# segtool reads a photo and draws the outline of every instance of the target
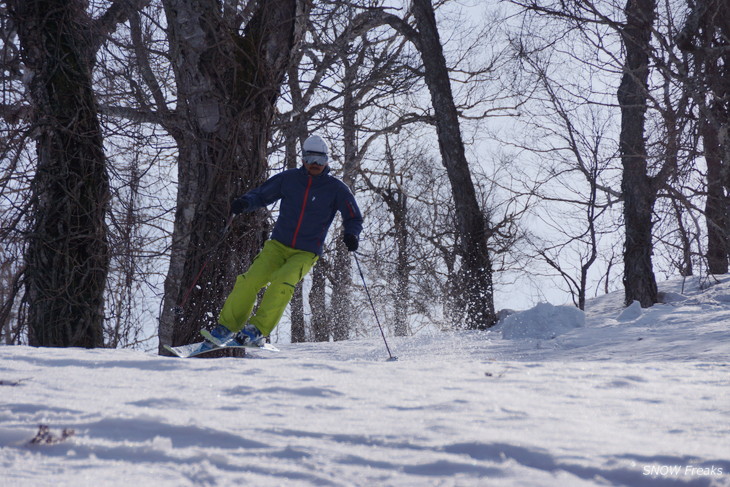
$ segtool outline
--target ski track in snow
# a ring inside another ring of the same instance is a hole
[[[403,486],[730,486],[730,364],[730,277],[721,282],[704,291],[673,281],[665,285],[664,303],[648,309],[622,308],[620,295],[612,294],[593,300],[581,324],[573,310],[545,305],[528,310],[511,321],[522,319],[519,338],[508,339],[507,322],[487,332],[434,333],[388,340],[398,361],[390,363],[380,337],[334,343],[277,344],[282,353],[251,352],[245,359],[177,359],[132,350],[37,349],[29,347],[0,347],[0,486],[226,486],[230,485]],[[40,424],[48,425],[55,443],[31,444]],[[546,324],[554,323],[553,338],[545,338]],[[63,429],[74,430],[74,436],[60,440]]]

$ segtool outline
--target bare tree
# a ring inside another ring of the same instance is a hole
[[[410,39],[418,48],[423,60],[425,79],[431,94],[441,155],[451,184],[456,212],[455,217],[458,224],[460,243],[459,253],[462,259],[462,271],[464,300],[466,307],[467,327],[475,329],[486,329],[496,322],[493,293],[493,269],[487,241],[488,231],[484,215],[480,209],[465,152],[460,130],[459,117],[454,102],[449,75],[440,39],[433,6],[430,0],[413,0],[411,7],[415,19],[417,32],[408,29]]]
[[[106,319],[104,332],[106,347],[146,347],[148,341],[156,340],[157,333],[155,325],[158,319],[159,301],[151,298],[164,281],[164,266],[170,217],[170,206],[175,199],[167,177],[173,170],[170,163],[175,160],[169,148],[174,145],[162,130],[149,124],[131,123],[127,119],[104,118],[105,143],[109,160],[111,203],[107,219],[109,226],[109,241],[111,258],[105,298]]]
[[[415,76],[409,68],[408,59],[404,54],[404,46],[407,41],[392,32],[383,33],[379,10],[364,9],[360,13],[348,6],[344,13],[347,20],[343,34],[337,37],[332,45],[325,47],[332,53],[339,66],[341,106],[340,121],[342,136],[342,179],[354,193],[363,160],[372,144],[384,135],[396,130],[403,125],[415,121],[413,114],[401,114],[392,121],[386,119],[381,127],[374,124],[366,125],[359,120],[366,117],[378,106],[388,106],[398,95],[402,95],[413,83]],[[337,238],[334,245],[331,312],[333,339],[342,340],[349,338],[353,327],[352,312],[352,269],[351,258],[341,239]],[[369,134],[362,140],[357,134]]]
[[[144,2],[127,1],[115,3],[95,21],[89,16],[86,1],[25,0],[7,2],[20,39],[22,59],[28,74],[29,98],[32,103],[32,120],[35,125],[37,165],[32,185],[33,199],[33,226],[25,255],[25,283],[31,344],[43,346],[72,346],[95,347],[103,345],[103,297],[109,265],[109,258],[105,215],[109,196],[107,171],[96,100],[92,87],[92,74],[97,50],[106,35]]]
[[[652,28],[656,5],[654,0],[628,0],[625,9],[626,23],[619,29],[626,52],[623,69],[623,76],[617,93],[622,115],[622,120],[619,147],[623,168],[622,189],[626,235],[624,250],[624,283],[626,305],[638,300],[644,308],[657,303],[657,287],[652,264],[652,215],[657,192],[654,182],[648,172],[644,128],[648,97],[649,55]]]
[[[677,159],[668,153],[676,150],[677,133],[670,130],[665,122],[665,141],[655,136],[650,147],[646,144],[653,134],[646,132],[647,112],[653,117],[657,114],[667,116],[672,114],[663,108],[663,101],[649,82],[650,76],[661,76],[659,86],[663,86],[671,70],[667,68],[671,54],[662,59],[654,53],[652,41],[663,42],[664,37],[655,24],[658,13],[657,1],[651,0],[627,0],[621,8],[617,2],[547,2],[534,1],[512,2],[532,11],[565,21],[568,29],[577,31],[604,57],[591,61],[597,66],[615,67],[620,70],[621,78],[616,92],[621,121],[618,139],[618,150],[622,167],[621,199],[623,204],[625,238],[624,247],[624,285],[626,302],[639,301],[643,307],[651,306],[658,298],[652,258],[655,249],[653,238],[656,204],[662,190],[677,169]],[[620,53],[611,48],[610,33],[617,34],[624,50]],[[611,69],[604,69],[609,76]]]
[[[380,14],[384,9],[375,2],[335,2],[320,3],[311,13],[307,39],[302,45],[298,65],[289,71],[291,110],[282,114],[287,154],[294,154],[296,145],[310,130],[328,134],[331,145],[332,170],[338,171],[344,182],[355,192],[358,188],[359,171],[363,159],[378,138],[424,117],[409,112],[396,113],[396,98],[408,92],[418,76],[410,64],[404,48],[409,43],[390,29],[382,29],[385,23]],[[318,272],[327,269],[325,284],[329,283],[332,298],[309,300],[313,316],[327,317],[312,335],[340,340],[350,337],[356,325],[353,320],[351,257],[341,241],[340,233],[336,230],[319,263],[312,280],[321,283]],[[393,117],[374,115],[379,112],[389,112]],[[313,309],[325,305],[326,309]]]
[[[30,110],[22,83],[23,69],[17,37],[17,28],[4,5],[0,4],[0,41],[2,45],[0,52],[0,82],[2,86],[2,98],[0,106],[0,187],[0,240],[2,244],[0,251],[0,329],[3,344],[27,343],[24,320],[20,320],[22,288],[24,238],[29,225],[30,200],[30,183],[32,179],[33,166],[29,152],[25,145],[30,138]]]
[[[16,303],[16,297],[20,290],[20,277],[22,273],[22,269],[11,255],[5,254],[0,262],[0,335],[3,343],[8,345],[20,343],[20,329],[18,317],[18,307]]]
[[[304,2],[297,0],[281,0],[251,3],[241,12],[235,11],[233,3],[211,1],[163,0],[167,17],[172,66],[176,77],[178,99],[176,109],[180,122],[168,128],[179,146],[177,210],[172,240],[170,267],[165,284],[165,294],[160,322],[160,345],[188,343],[196,339],[198,330],[205,325],[212,325],[232,282],[242,265],[251,261],[266,235],[262,213],[242,216],[234,221],[230,232],[225,232],[230,200],[262,182],[268,169],[267,150],[277,97],[298,38],[298,19],[305,18]]]
[[[689,2],[690,12],[677,40],[679,45],[693,60],[683,78],[688,93],[692,94],[699,109],[699,132],[702,136],[705,160],[707,164],[705,217],[707,236],[707,260],[710,273],[723,274],[728,272],[728,259],[730,255],[730,136],[728,132],[730,125],[730,15],[726,2],[719,0],[702,0],[695,2]]]
[[[326,342],[330,340],[331,332],[331,327],[329,323],[329,317],[326,305],[326,276],[328,273],[328,264],[326,260],[320,259],[312,273],[312,284],[309,296],[309,302],[312,310],[311,325],[311,340],[318,342]]]
[[[612,167],[614,152],[610,134],[613,124],[611,114],[598,104],[573,94],[581,92],[583,80],[591,77],[592,68],[588,68],[584,74],[568,73],[555,58],[555,53],[545,53],[543,47],[534,43],[528,30],[512,41],[521,76],[526,79],[530,89],[515,88],[515,96],[524,97],[523,113],[528,114],[525,121],[526,141],[518,146],[534,153],[539,161],[539,171],[531,168],[525,171],[525,193],[537,199],[536,206],[544,210],[535,215],[543,223],[540,227],[550,235],[541,236],[538,232],[531,232],[532,258],[543,260],[564,283],[576,306],[581,309],[585,308],[593,265],[601,258],[600,240],[604,234],[612,233],[611,208],[622,196],[608,176]],[[580,59],[580,46],[566,40],[568,55]],[[516,145],[517,141],[513,134],[508,143]],[[538,178],[534,174],[546,174]]]
[[[393,326],[396,336],[407,336],[411,332],[408,320],[411,306],[410,281],[410,274],[412,267],[409,245],[410,236],[409,219],[409,196],[405,188],[405,170],[397,168],[395,158],[389,138],[386,138],[385,163],[385,170],[381,176],[386,181],[376,185],[368,173],[363,173],[363,179],[370,190],[381,197],[393,219],[392,231],[387,234],[391,236],[395,246],[394,282],[390,285],[394,314]],[[382,260],[382,255],[378,253]]]

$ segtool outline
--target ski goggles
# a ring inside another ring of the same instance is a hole
[[[326,166],[328,162],[328,158],[327,154],[319,152],[304,152],[303,155],[303,159],[306,164],[311,164],[321,166]]]

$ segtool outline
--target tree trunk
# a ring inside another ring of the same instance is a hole
[[[288,169],[298,168],[301,163],[301,145],[307,136],[306,119],[301,115],[306,108],[300,84],[299,64],[302,57],[301,49],[292,60],[289,66],[288,79],[289,93],[291,97],[292,109],[292,117],[287,122],[284,128],[284,137],[286,164]],[[291,339],[292,343],[306,342],[307,338],[304,308],[303,280],[297,286],[291,302]]]
[[[654,0],[628,0],[625,8],[626,22],[621,31],[626,53],[624,72],[617,95],[622,115],[619,145],[623,168],[622,185],[626,239],[624,249],[624,273],[625,301],[627,305],[635,300],[640,302],[642,307],[648,307],[657,302],[657,287],[652,266],[652,218],[656,192],[647,169],[647,155],[644,137],[645,114],[647,107],[647,82],[649,70],[648,63],[652,27],[656,6]]]
[[[332,336],[335,341],[348,339],[352,325],[352,264],[349,252],[342,241],[342,234],[334,235],[334,243],[335,251],[332,278],[332,297],[330,305],[332,321]],[[344,156],[341,180],[354,192],[355,180],[357,168],[357,139],[356,116],[357,108],[353,95],[353,87],[359,66],[352,66],[344,55],[342,57],[345,67],[345,74],[343,95],[342,121]]]
[[[700,128],[707,167],[707,197],[705,211],[708,238],[707,251],[708,271],[714,274],[724,274],[728,272],[728,259],[730,255],[730,141],[727,134],[730,129],[730,50],[730,13],[724,0],[703,0],[696,3],[680,36],[680,45],[694,55],[694,82],[687,88],[695,90],[698,85],[705,92],[698,99],[700,106]],[[698,43],[694,47],[693,39]]]
[[[419,35],[419,46],[425,70],[425,79],[430,92],[435,115],[440,152],[450,181],[454,200],[460,243],[460,255],[462,259],[462,284],[459,289],[463,290],[467,327],[473,329],[486,329],[496,323],[493,298],[493,270],[487,242],[488,238],[485,218],[480,209],[461,137],[458,113],[455,106],[448,72],[436,23],[434,10],[430,0],[413,0],[412,9]]]
[[[726,187],[723,175],[724,170],[723,151],[720,142],[720,136],[717,124],[704,120],[700,121],[705,158],[707,165],[707,195],[705,207],[705,215],[708,241],[707,254],[708,271],[712,274],[724,274],[728,272],[728,198],[726,194]]]
[[[383,199],[393,219],[393,230],[396,252],[394,275],[395,284],[392,288],[392,295],[394,310],[394,319],[393,328],[396,336],[409,336],[411,331],[409,326],[410,294],[410,259],[409,248],[408,205],[409,199],[403,187],[403,175],[398,173],[389,138],[386,138],[386,149],[385,156],[389,173],[388,186],[379,189],[366,180],[371,189]]]
[[[267,146],[277,98],[297,37],[297,15],[303,14],[298,0],[259,2],[242,36],[223,19],[216,0],[164,0],[173,65],[177,83],[177,109],[182,121],[173,132],[179,147],[178,194],[169,269],[165,284],[165,294],[160,322],[160,352],[165,344],[179,345],[197,340],[199,328],[215,325],[219,311],[236,277],[251,261],[267,236],[262,213],[246,214],[237,218],[226,235],[222,235],[225,228],[231,200],[263,182],[267,174]]]
[[[296,288],[290,304],[291,314],[291,319],[290,338],[292,343],[301,343],[306,341],[306,329],[304,315],[304,302],[303,289],[301,283],[298,284]]]
[[[320,258],[312,273],[312,285],[309,296],[309,301],[312,312],[311,325],[313,342],[329,342],[331,329],[328,323],[325,295],[326,293],[326,261]]]
[[[17,27],[28,76],[30,98],[33,102],[38,163],[32,185],[34,222],[25,257],[27,267],[25,276],[31,344],[37,346],[94,347],[103,346],[103,297],[109,265],[109,257],[105,214],[109,198],[109,185],[101,131],[92,84],[92,73],[95,57],[90,29],[91,21],[86,12],[86,2],[79,0],[14,0],[9,6]]]
[[[391,210],[394,220],[395,239],[397,248],[395,297],[394,301],[395,305],[394,331],[396,336],[408,336],[410,332],[408,317],[409,317],[410,290],[410,271],[408,247],[408,235],[407,218],[408,210],[407,195],[403,192],[397,189]]]

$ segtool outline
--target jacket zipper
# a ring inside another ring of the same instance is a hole
[[[308,181],[307,186],[305,190],[303,202],[302,207],[296,227],[292,238],[291,247],[295,249],[295,246],[298,235],[303,219],[308,199],[308,196],[313,179],[312,176],[308,176]]]

